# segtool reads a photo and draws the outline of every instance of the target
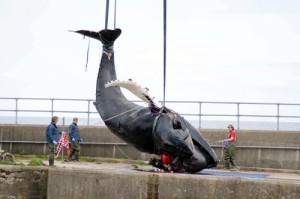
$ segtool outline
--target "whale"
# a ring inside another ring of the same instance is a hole
[[[104,29],[99,31],[79,30],[73,32],[98,40],[102,46],[102,52],[96,85],[96,97],[94,105],[100,116],[109,130],[115,135],[141,152],[158,155],[165,154],[170,154],[172,161],[170,165],[173,172],[186,172],[195,173],[207,168],[216,167],[218,163],[217,157],[214,151],[200,132],[183,117],[178,113],[170,109],[163,105],[151,95],[149,89],[140,85],[132,80],[118,80],[115,64],[115,59],[114,44],[117,39],[122,33],[121,29],[118,28],[114,29]],[[147,106],[141,106],[127,99],[122,92],[121,88],[126,88],[148,104]]]

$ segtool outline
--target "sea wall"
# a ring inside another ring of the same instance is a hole
[[[300,185],[296,182],[285,180],[264,179],[232,177],[227,177],[215,175],[170,174],[166,173],[154,173],[131,170],[118,169],[94,170],[55,167],[51,168],[47,167],[7,166],[0,165],[0,199],[83,199],[81,198],[90,199],[100,198],[119,199],[121,198],[126,199],[132,198],[139,199],[147,199],[151,198],[156,199],[174,199],[183,198],[196,199],[200,198],[205,199],[218,198],[240,198],[255,199],[259,198],[290,199],[298,199],[300,196]]]
[[[35,167],[25,166],[27,167],[16,166],[0,165],[0,199],[46,199],[47,195],[48,169],[45,167]]]
[[[238,138],[237,147],[237,163],[239,166],[283,169],[291,169],[300,170],[300,132],[296,131],[283,131],[249,130],[236,130]],[[81,155],[93,157],[127,158],[145,160],[149,160],[153,155],[140,152],[111,133],[106,127],[84,126],[80,127],[80,131],[84,141],[81,145]],[[0,139],[2,135],[2,149],[13,154],[48,154],[47,147],[45,140],[45,130],[46,126],[40,125],[0,125]],[[227,137],[228,133],[226,129],[198,129],[201,133],[212,146],[221,161],[223,158],[223,152],[221,140]],[[58,126],[60,130],[63,127]]]

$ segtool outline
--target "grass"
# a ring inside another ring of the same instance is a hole
[[[15,156],[14,154],[15,160],[30,160],[34,158],[38,158],[43,160],[47,160],[48,159],[48,155],[26,155],[16,154]]]
[[[112,158],[94,157],[84,156],[80,156],[80,161],[83,162],[94,162],[98,164],[105,163],[125,163],[130,164],[134,167],[142,166],[143,165],[148,165],[148,163],[144,161],[138,160],[126,159],[116,158]],[[35,166],[38,165],[43,165],[42,161],[48,160],[48,154],[46,155],[27,155],[18,154],[14,155],[16,161],[21,160],[30,160],[29,165]],[[61,161],[62,160],[62,156],[59,156],[55,159],[59,161]],[[64,160],[67,160],[68,156],[64,156]]]
[[[96,159],[94,158],[82,156],[80,156],[80,161],[91,162],[96,162]]]
[[[12,165],[25,166],[23,163],[18,163],[7,161],[0,161],[0,164],[3,165]]]
[[[43,160],[39,158],[33,158],[33,160],[32,158],[28,164],[30,166],[39,166],[43,165]]]

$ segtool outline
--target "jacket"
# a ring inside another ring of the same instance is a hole
[[[58,129],[55,123],[50,123],[47,128],[46,131],[46,138],[48,143],[52,143],[54,141],[58,141],[58,137],[60,133],[61,134],[60,130],[59,132]]]
[[[78,127],[77,124],[73,123],[69,126],[69,141],[73,141],[72,140],[74,137],[75,141],[81,140],[80,132]]]

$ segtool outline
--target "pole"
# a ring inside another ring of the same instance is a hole
[[[3,131],[3,127],[1,131],[0,142],[0,156],[2,152],[2,143]]]
[[[63,144],[61,149],[62,151],[62,162],[64,162],[64,147]],[[63,117],[63,128],[62,126],[63,129],[61,130],[65,131],[65,117]],[[62,134],[62,136],[63,136],[63,135]],[[61,144],[62,144],[62,143],[61,142]]]
[[[166,33],[167,29],[166,31],[167,25],[166,26],[167,16],[167,0],[164,0],[163,7],[164,24],[163,26],[164,30],[164,54],[163,52],[164,56],[164,81],[163,98],[163,103],[165,106],[165,101],[166,79]]]

